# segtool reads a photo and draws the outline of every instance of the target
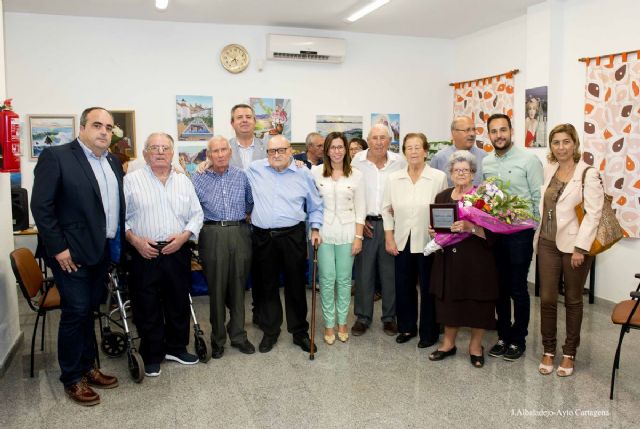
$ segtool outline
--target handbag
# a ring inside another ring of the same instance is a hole
[[[594,256],[610,248],[624,236],[624,232],[616,217],[615,211],[612,207],[612,196],[605,193],[601,217],[597,226],[595,237],[588,254]],[[587,170],[594,167],[588,167],[584,169],[582,176],[582,200],[579,204],[575,206],[575,212],[580,225],[586,213],[584,206],[584,182]]]

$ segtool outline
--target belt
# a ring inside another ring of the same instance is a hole
[[[304,227],[304,221],[292,226],[266,229],[260,228],[254,225],[253,228],[256,233],[270,234],[271,236],[283,234],[294,230],[300,227]]]
[[[381,215],[367,215],[366,218],[366,220],[371,221],[379,221],[383,219]]]
[[[209,225],[224,226],[222,227],[229,226],[236,226],[244,224],[246,224],[246,220],[242,219],[244,220],[230,220],[216,221],[210,220],[204,221],[204,225]]]

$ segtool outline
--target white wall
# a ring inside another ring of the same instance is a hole
[[[560,122],[571,122],[580,130],[583,122],[584,89],[586,72],[584,63],[578,62],[578,58],[639,49],[640,28],[637,24],[637,17],[640,13],[640,3],[635,0],[552,0],[529,8],[527,15],[455,40],[454,74],[456,79],[462,80],[496,74],[518,67],[521,71],[516,77],[514,119],[515,141],[516,145],[523,145],[524,113],[524,90],[529,87],[549,85],[549,128]],[[628,298],[630,291],[638,286],[634,274],[640,271],[640,240],[625,239],[613,248],[597,258],[596,281],[596,296],[614,301]],[[534,151],[543,161],[547,149],[528,149]]]
[[[19,338],[20,332],[18,314],[16,285],[9,261],[9,254],[14,248],[13,243],[10,186],[10,178],[9,173],[0,173],[0,244],[0,292],[0,368],[4,368],[8,354]],[[5,82],[4,39],[4,22],[0,18],[0,101],[4,100],[6,92]],[[2,17],[2,2],[0,2],[0,17]]]
[[[280,97],[292,99],[292,139],[302,142],[307,133],[315,130],[315,114],[363,114],[366,133],[372,112],[401,113],[401,134],[411,131],[422,131],[435,140],[448,138],[448,123],[451,115],[449,82],[452,62],[451,42],[446,40],[330,32],[318,30],[123,20],[7,13],[7,85],[17,111],[23,115],[61,113],[78,115],[84,107],[99,105],[114,109],[135,109],[137,141],[141,142],[150,132],[161,130],[175,135],[175,95],[180,94],[210,95],[214,97],[214,133],[232,136],[228,112],[235,103],[248,101],[248,97]],[[270,32],[347,38],[347,60],[341,64],[298,63],[267,61],[262,72],[257,71],[257,62],[265,58],[266,36]],[[220,49],[228,43],[239,43],[248,48],[252,62],[245,73],[233,75],[221,68],[219,61]],[[23,187],[31,189],[33,162],[24,155]],[[23,144],[28,145],[27,132]]]

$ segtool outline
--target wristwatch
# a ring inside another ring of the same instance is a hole
[[[472,227],[471,232],[473,234],[477,233],[476,232],[476,231],[475,227]]]

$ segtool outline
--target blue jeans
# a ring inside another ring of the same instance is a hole
[[[529,229],[517,233],[506,235],[500,235],[494,249],[499,278],[499,296],[496,307],[498,338],[509,344],[513,344],[526,348],[526,339],[530,317],[530,299],[527,278],[533,252],[533,244],[534,230]],[[513,301],[513,324],[511,320],[511,301]]]
[[[61,370],[60,380],[67,387],[80,381],[83,375],[93,368],[96,355],[96,341],[94,325],[94,315],[106,294],[105,279],[108,268],[108,258],[105,253],[103,260],[97,265],[80,267],[77,272],[69,273],[61,269],[58,262],[54,259],[49,259],[48,264],[52,270],[61,299],[61,313],[58,336],[58,359]]]

